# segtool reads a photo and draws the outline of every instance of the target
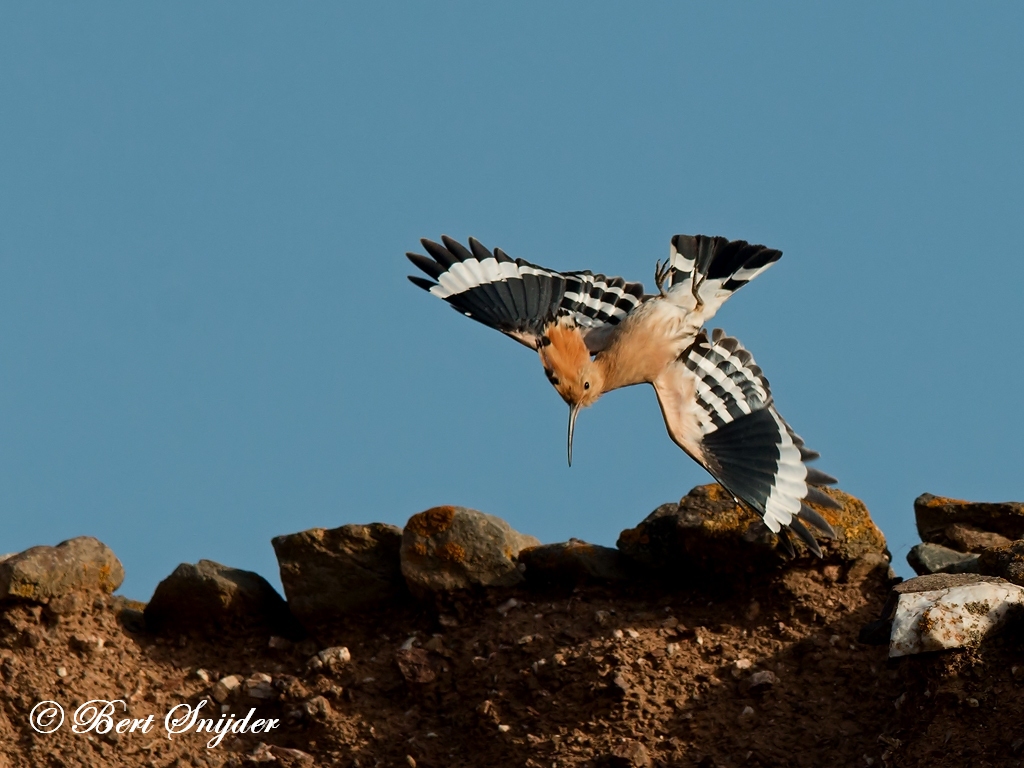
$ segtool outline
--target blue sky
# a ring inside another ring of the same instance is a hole
[[[89,533],[111,545],[127,567],[123,594],[143,600],[178,563],[206,558],[254,570],[279,583],[270,537],[307,528],[377,520],[395,523],[440,502],[489,511],[547,542],[574,536],[607,545],[656,506],[709,479],[669,441],[650,387],[614,392],[579,417],[573,468],[565,465],[566,409],[531,352],[452,311],[404,280],[419,237],[469,236],[550,268],[594,270],[650,283],[676,232],[716,234],[762,242],[785,252],[781,262],[732,298],[713,323],[743,340],[770,379],[780,412],[822,457],[818,464],[869,505],[905,574],[904,552],[915,542],[912,501],[922,491],[981,500],[1024,499],[1020,284],[1024,279],[1018,232],[1024,207],[1024,65],[1019,54],[1024,6],[938,4],[465,4],[184,4],[6,5],[0,12],[0,498],[3,552]]]

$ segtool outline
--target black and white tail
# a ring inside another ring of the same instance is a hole
[[[808,522],[832,537],[835,531],[806,502],[833,507],[839,506],[818,487],[836,483],[834,478],[806,465],[819,455],[808,449],[774,407],[768,382],[748,351],[735,339],[716,328],[709,341],[706,331],[701,331],[681,360],[694,377],[703,464],[714,477],[736,497],[759,513],[770,530],[779,534],[783,545],[792,552],[792,546],[782,529],[791,528],[819,558],[822,553],[814,537],[800,521]]]
[[[509,257],[499,248],[491,252],[473,238],[469,238],[469,248],[444,235],[440,244],[426,239],[420,241],[430,257],[408,252],[408,259],[432,280],[413,275],[409,278],[414,284],[447,302],[462,314],[500,331],[535,349],[544,326],[561,317],[568,316],[585,332],[616,324],[641,303],[644,293],[642,284],[626,282],[622,277],[608,277],[587,271],[559,272]]]
[[[734,292],[779,260],[781,251],[739,240],[730,241],[723,237],[694,236],[679,234],[671,239],[668,295],[671,301],[689,310],[699,310],[703,322],[708,321],[727,298]]]

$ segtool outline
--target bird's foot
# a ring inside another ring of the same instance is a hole
[[[657,262],[655,272],[655,283],[661,296],[665,297],[667,294],[664,286],[673,269],[668,258],[667,260]]]
[[[703,305],[704,301],[699,293],[706,276],[701,274],[698,280],[698,274],[695,268],[691,277],[691,291],[696,303],[696,309],[700,309]]]

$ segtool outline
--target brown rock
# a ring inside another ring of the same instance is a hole
[[[695,571],[718,573],[739,573],[781,567],[790,561],[776,546],[777,537],[766,528],[759,516],[738,504],[728,492],[717,483],[695,488],[677,504],[663,504],[635,528],[622,531],[616,545],[626,556],[644,566],[665,573]],[[825,559],[831,562],[851,563],[868,554],[887,554],[885,540],[861,501],[837,489],[824,490],[841,505],[841,509],[814,507],[835,529],[837,536],[832,541],[820,540]],[[811,556],[806,546],[792,536],[798,557]]]
[[[884,578],[895,578],[895,573],[891,570],[889,556],[884,553],[868,553],[858,558],[849,568],[846,574],[846,581],[855,583],[862,581],[873,574],[884,568]]]
[[[574,538],[566,542],[526,548],[519,553],[518,561],[525,566],[525,575],[528,582],[536,584],[561,584],[574,585],[586,582],[613,582],[624,581],[629,578],[628,564],[621,552],[616,549],[594,545]]]
[[[179,633],[191,630],[218,632],[236,629],[268,629],[279,635],[295,636],[300,632],[283,599],[263,577],[255,573],[225,566],[210,560],[200,560],[198,564],[180,564],[170,576],[160,582],[144,611],[146,624],[150,631]]]
[[[400,567],[401,528],[379,522],[366,525],[347,525],[332,529],[315,528],[297,533],[275,537],[272,542],[279,563],[281,578],[288,604],[295,616],[307,626],[326,621],[337,620],[353,612],[375,608],[408,595]]]
[[[123,566],[109,547],[92,537],[82,536],[62,542],[55,547],[37,546],[8,557],[0,563],[0,599],[19,598],[45,603],[52,599],[77,591],[111,593],[120,586],[124,578]]]
[[[614,747],[609,754],[602,757],[596,762],[600,768],[649,768],[652,764],[650,756],[642,743],[634,740],[626,740],[625,742]]]
[[[944,529],[944,536],[953,548],[966,553],[978,553],[988,548],[1005,546],[1011,543],[1010,539],[1000,534],[981,530],[973,526],[960,523],[956,523]]]
[[[436,671],[431,662],[429,652],[421,648],[410,648],[408,649],[401,649],[395,652],[395,660],[401,674],[407,682],[415,684],[426,684],[436,679]]]
[[[977,530],[997,533],[1013,540],[1024,538],[1024,504],[1017,502],[994,503],[972,502],[936,496],[925,493],[916,499],[914,505],[918,531],[923,541],[948,544],[947,529],[954,524],[961,524]]]
[[[1001,577],[1015,584],[1024,586],[1024,541],[1016,541],[1008,545],[985,550],[980,554],[979,567],[980,573],[991,576]]]
[[[421,597],[433,592],[465,589],[473,587],[514,586],[524,581],[516,559],[522,549],[541,544],[536,538],[519,533],[500,518],[462,507],[444,506],[433,508],[410,518],[404,530],[401,551],[401,569],[410,590]]]

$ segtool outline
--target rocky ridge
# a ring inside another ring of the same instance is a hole
[[[977,556],[979,573],[942,573],[897,583],[882,536],[861,501],[838,490],[831,494],[841,509],[818,509],[838,533],[819,561],[800,547],[794,560],[780,554],[769,531],[718,486],[708,484],[659,509],[621,535],[616,549],[576,541],[543,545],[496,517],[460,507],[439,507],[415,514],[403,529],[378,523],[306,531],[274,538],[285,598],[260,576],[208,561],[178,566],[144,605],[113,596],[124,574],[118,559],[101,542],[87,538],[31,549],[0,562],[0,766],[105,765],[146,766],[294,765],[523,766],[958,765],[1017,765],[1024,743],[1012,730],[1024,672],[1015,617],[1024,545],[1013,505],[978,506],[929,496],[917,518],[925,542]],[[175,706],[201,707],[228,722],[247,713],[277,724],[272,731],[231,733],[210,748],[209,734],[75,733],[68,727],[43,735],[29,727],[29,713],[44,698],[62,703],[69,712],[98,697],[123,701],[124,717],[158,719]],[[929,631],[941,621],[959,622],[963,642],[938,646]]]

